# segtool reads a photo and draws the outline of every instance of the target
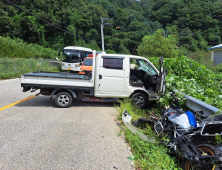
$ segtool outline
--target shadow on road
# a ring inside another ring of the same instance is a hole
[[[31,99],[16,105],[16,107],[48,107],[57,108],[57,107],[54,102],[54,98],[51,99],[51,101],[49,96],[38,96],[36,97]],[[115,107],[113,106],[117,103],[100,102],[87,102],[79,100],[73,100],[73,102],[71,106],[69,107]]]

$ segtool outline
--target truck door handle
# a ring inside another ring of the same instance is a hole
[[[99,79],[102,79],[102,75],[99,75]]]

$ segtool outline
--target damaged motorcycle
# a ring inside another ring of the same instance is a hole
[[[166,137],[168,138],[167,142],[164,142],[171,152],[184,161],[183,165],[183,169],[188,170],[222,170],[222,144],[218,144],[218,141],[214,138],[222,136],[222,113],[208,118],[206,118],[202,112],[197,112],[194,114],[190,111],[184,111],[180,108],[178,99],[173,92],[172,94],[173,100],[173,105],[170,106],[170,108],[164,110],[163,115],[160,119],[149,119],[141,118],[136,121],[132,121],[132,123],[135,127],[139,127],[142,124],[149,124],[155,130],[157,135],[160,136]],[[126,110],[123,113],[123,120],[131,117]]]

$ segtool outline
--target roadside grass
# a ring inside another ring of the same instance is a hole
[[[59,70],[60,65],[57,63],[53,63],[53,61],[40,59],[39,60],[33,59],[17,59],[1,58],[0,61],[0,79],[7,79],[21,77],[21,74],[38,71],[47,71],[58,72]]]
[[[151,137],[155,137],[157,143],[153,143],[145,142],[139,139],[139,137],[132,134],[130,130],[126,129],[124,133],[126,141],[128,142],[131,148],[131,150],[134,156],[134,162],[136,166],[136,168],[143,170],[180,170],[178,159],[175,157],[171,157],[166,147],[161,144],[160,143],[160,139],[155,135],[155,131],[148,126],[144,126],[146,127],[143,127],[143,133],[148,136]],[[120,114],[117,119],[121,119],[122,115],[122,112],[126,109],[129,114],[131,115],[133,120],[136,120],[141,117],[145,117],[150,118],[151,116],[160,117],[160,108],[159,106],[155,106],[151,109],[146,110],[142,110],[135,107],[131,104],[130,100],[123,100],[125,101],[120,101],[120,106],[116,107]]]
[[[138,118],[143,117],[150,118],[151,116],[160,117],[161,108],[162,106],[161,107],[157,101],[157,103],[156,105],[153,101],[152,104],[150,101],[150,108],[149,106],[146,110],[142,110],[138,108],[137,108],[131,104],[131,100],[129,99],[124,99],[126,100],[119,101],[119,107],[116,107],[120,114],[118,117],[119,120],[122,120],[122,112],[125,110],[127,110],[130,115],[131,115],[133,120],[137,120]]]

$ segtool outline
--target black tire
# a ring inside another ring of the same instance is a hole
[[[131,99],[132,103],[132,104],[141,109],[144,109],[147,105],[147,99],[146,95],[140,92],[134,94],[130,97],[132,100]]]
[[[200,144],[202,145],[198,145],[197,148],[201,150],[201,152],[202,150],[204,154],[216,156],[221,156],[221,151],[213,146],[208,144]],[[186,161],[184,163],[183,169],[186,170],[222,170],[222,167],[219,165],[213,165],[213,164],[208,167],[203,168],[199,168],[191,163],[192,162]]]
[[[62,108],[66,108],[71,106],[70,105],[72,104],[73,99],[71,95],[69,93],[65,92],[61,92],[57,94],[55,98],[55,103],[58,107]]]

